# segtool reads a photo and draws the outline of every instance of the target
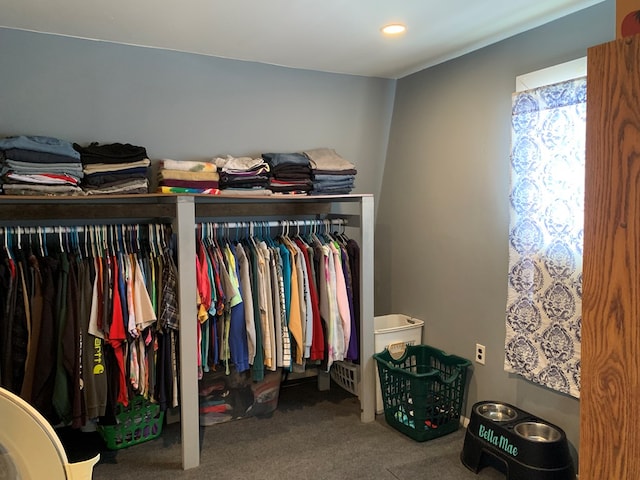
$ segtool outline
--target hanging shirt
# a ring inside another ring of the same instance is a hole
[[[107,386],[106,369],[102,339],[89,333],[89,324],[91,317],[93,290],[91,279],[91,271],[92,259],[83,259],[84,266],[79,280],[81,293],[79,314],[81,334],[83,347],[82,352],[82,360],[83,364],[82,375],[83,388],[86,405],[86,415],[89,420],[105,415],[107,399]]]
[[[256,267],[256,275],[258,291],[258,296],[259,316],[261,328],[263,353],[264,354],[263,361],[264,367],[271,369],[275,363],[273,356],[272,343],[271,339],[272,335],[272,327],[268,320],[268,297],[266,279],[265,277],[267,272],[266,267],[267,261],[264,257],[259,241],[255,243]]]
[[[275,324],[274,317],[271,275],[270,267],[271,263],[271,253],[265,242],[263,240],[257,245],[264,260],[263,271],[264,292],[265,302],[267,331],[269,346],[269,350],[271,354],[270,364],[264,363],[268,370],[275,371],[277,367],[277,360],[276,355],[277,351],[276,346]]]
[[[348,296],[341,255],[341,251],[333,242],[329,242],[329,246],[333,254],[335,272],[336,276],[336,299],[343,332],[344,344],[344,348],[342,354],[343,358],[347,356],[347,351],[349,343],[351,326],[351,316]]]
[[[325,341],[320,316],[318,290],[317,292],[316,282],[311,255],[313,255],[313,249],[308,246],[302,239],[295,239],[304,256],[307,272],[307,276],[309,288],[310,302],[310,307],[312,319],[311,330],[312,331],[309,356],[310,360],[322,360],[324,357],[324,345]]]
[[[271,300],[273,311],[275,342],[275,349],[276,367],[283,367],[282,317],[282,313],[280,301],[280,293],[277,267],[279,252],[278,248],[269,248],[270,257],[269,270],[271,285]]]
[[[96,274],[93,283],[89,325],[88,330],[90,334],[101,339],[105,338],[103,330],[98,326],[101,322],[101,305],[102,307],[101,292],[102,281],[101,274],[101,269],[102,263],[98,257],[94,259]]]
[[[71,408],[68,391],[69,393],[68,379],[63,364],[63,349],[62,345],[65,328],[67,313],[67,296],[69,265],[67,257],[64,252],[59,255],[60,264],[59,279],[59,287],[57,293],[57,313],[56,322],[58,335],[57,340],[56,366],[55,381],[53,395],[53,405],[56,412],[61,421],[68,422],[71,417]]]
[[[147,290],[142,268],[134,268],[133,293],[133,305],[134,311],[136,336],[148,327],[154,324],[157,320],[151,299]]]
[[[289,328],[293,341],[292,348],[294,352],[294,362],[301,365],[303,361],[304,346],[304,342],[300,302],[301,300],[298,281],[298,270],[296,266],[296,251],[288,245],[285,238],[285,245],[289,251],[291,256],[291,300],[289,316]]]
[[[345,348],[343,326],[339,310],[339,305],[337,291],[337,280],[335,258],[329,245],[325,244],[324,247],[327,264],[327,274],[329,301],[329,313],[333,331],[333,348],[332,353],[334,361],[340,361],[344,360],[344,356]]]
[[[240,242],[235,247],[237,263],[240,280],[240,291],[242,292],[245,324],[245,328],[247,343],[248,364],[253,365],[256,353],[256,332],[254,320],[253,303],[253,296],[250,277],[248,260],[245,253],[245,249]]]
[[[229,339],[231,358],[238,372],[242,372],[249,369],[247,337],[245,317],[245,311],[242,296],[242,290],[240,286],[238,266],[234,252],[236,247],[225,244],[225,255],[230,279],[237,293],[230,299],[230,339]]]
[[[118,288],[113,288],[113,298],[112,296],[113,305],[112,312],[113,316],[108,340],[114,351],[117,363],[118,370],[117,374],[118,382],[118,390],[117,401],[124,406],[128,406],[128,397],[124,351],[126,339],[126,334],[124,326],[124,320],[122,314],[121,301]],[[113,278],[117,281],[118,271],[117,262],[111,262]]]
[[[282,251],[278,247],[274,247],[273,250],[276,255],[276,259],[275,264],[277,280],[277,294],[279,298],[279,308],[280,312],[279,317],[281,329],[281,333],[282,355],[281,359],[282,367],[287,369],[291,369],[291,338],[287,322],[286,313],[286,303],[284,283],[284,273]]]
[[[258,256],[255,244],[250,238],[246,252],[250,258],[252,275],[250,276],[252,284],[253,298],[254,305],[253,305],[256,340],[256,349],[255,360],[252,366],[252,377],[254,381],[260,381],[264,379],[264,354],[262,332],[259,296],[259,285],[257,273],[259,269],[258,264]]]
[[[305,349],[304,358],[310,358],[314,332],[313,327],[314,314],[311,293],[311,286],[309,262],[308,255],[306,251],[306,245],[299,238],[294,240],[299,252],[302,273],[305,305],[304,311],[305,317]]]

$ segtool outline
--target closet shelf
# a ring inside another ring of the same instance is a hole
[[[292,217],[297,216],[328,215],[331,211],[331,205],[336,202],[343,203],[356,203],[368,195],[324,196],[271,196],[257,197],[194,195],[142,194],[144,195],[107,195],[86,197],[62,196],[0,196],[0,218],[4,221],[29,221],[53,219],[68,220],[108,220],[130,218],[149,218],[170,220],[176,217],[176,204],[182,200],[193,201],[196,207],[195,214],[197,218],[212,217],[236,217],[281,216]]]
[[[195,229],[197,221],[205,219],[213,222],[234,219],[246,221],[271,219],[330,218],[337,216],[348,219],[348,228],[356,228],[353,236],[360,245],[361,312],[360,317],[360,388],[361,422],[375,421],[375,381],[373,315],[373,279],[374,203],[372,194],[358,194],[334,196],[221,196],[174,194],[144,194],[140,195],[112,195],[83,197],[63,196],[0,196],[0,226],[22,225],[26,226],[67,223],[81,224],[148,221],[170,223],[177,238],[178,286],[178,298],[181,319],[198,318],[193,293],[196,289],[195,256]],[[182,453],[182,465],[185,470],[200,465],[200,446],[196,357],[192,353],[197,341],[196,323],[184,321],[180,327],[180,394]]]

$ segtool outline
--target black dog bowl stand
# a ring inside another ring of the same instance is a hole
[[[514,406],[502,402],[484,401],[477,403],[473,406],[461,456],[462,463],[470,470],[477,473],[486,466],[504,466],[507,480],[575,480],[575,472],[565,433],[562,429]]]

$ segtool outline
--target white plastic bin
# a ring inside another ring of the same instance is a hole
[[[422,333],[424,321],[401,314],[389,314],[391,315],[378,316],[374,317],[374,348],[376,353],[382,352],[387,346],[394,343],[403,342],[408,345],[416,345],[422,343]],[[384,412],[384,408],[382,400],[380,381],[376,370],[376,413],[380,414]]]

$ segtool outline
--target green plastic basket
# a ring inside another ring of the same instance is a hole
[[[443,351],[427,345],[408,345],[399,358],[394,358],[388,349],[373,355],[377,363],[386,423],[417,441],[426,441],[458,430],[466,385],[466,374],[471,362],[461,357],[447,354]]]
[[[161,434],[163,425],[164,413],[160,410],[160,406],[150,402],[142,396],[137,396],[130,400],[129,404],[126,408],[119,403],[116,407],[116,425],[98,425],[97,429],[104,440],[108,449],[115,450],[121,449],[157,438]]]

